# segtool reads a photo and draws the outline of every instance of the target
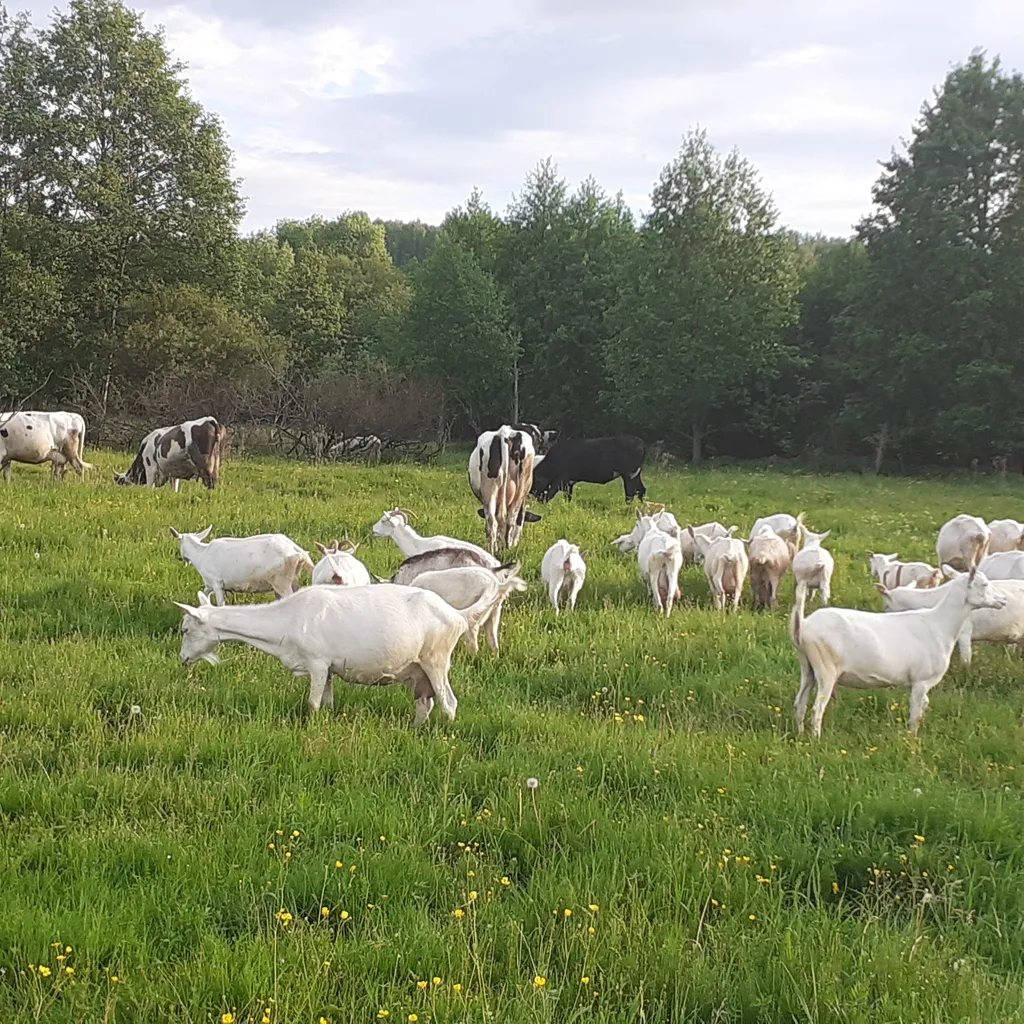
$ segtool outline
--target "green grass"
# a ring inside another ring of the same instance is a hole
[[[917,743],[905,736],[906,694],[845,691],[829,710],[821,743],[794,740],[791,709],[799,671],[781,611],[724,617],[711,611],[701,570],[685,571],[683,604],[667,622],[652,611],[634,564],[607,544],[631,525],[620,487],[579,486],[575,502],[553,501],[520,549],[531,590],[513,597],[504,617],[501,656],[458,649],[452,675],[460,715],[412,731],[413,700],[404,688],[336,687],[336,712],[308,717],[305,682],[250,648],[224,647],[221,666],[181,667],[174,600],[194,601],[200,578],[180,561],[167,527],[239,535],[280,529],[308,548],[349,530],[370,570],[386,575],[401,559],[393,543],[369,538],[381,510],[399,503],[418,511],[420,529],[482,540],[460,457],[444,467],[323,468],[266,460],[226,463],[219,491],[114,488],[108,471],[129,458],[91,452],[101,469],[86,484],[51,485],[46,471],[17,466],[0,517],[0,1021],[245,1021],[302,1022],[395,1021],[836,1021],[1008,1021],[1024,1018],[1023,664],[997,648],[978,646],[970,672],[957,662],[935,692]],[[836,604],[880,608],[865,567],[868,548],[933,560],[936,528],[956,512],[1020,516],[1024,490],[1018,481],[916,482],[727,471],[648,473],[649,494],[684,520],[750,524],[758,514],[805,510],[814,529],[832,528]],[[536,581],[544,548],[562,535],[594,551],[577,613],[555,619]]]

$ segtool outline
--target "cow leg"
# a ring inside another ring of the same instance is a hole
[[[563,492],[565,493],[566,499],[570,503],[573,499],[573,494],[574,482],[571,482],[563,486]]]

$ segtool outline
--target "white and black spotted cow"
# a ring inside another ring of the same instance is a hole
[[[0,416],[0,467],[7,482],[11,481],[11,462],[37,465],[49,461],[52,465],[54,477],[61,479],[69,463],[80,478],[84,478],[84,470],[95,467],[83,461],[85,419],[78,413],[61,411],[51,412],[29,411],[17,411]]]
[[[379,462],[381,456],[382,442],[378,436],[372,435],[348,437],[331,446],[328,450],[328,456],[338,460],[357,460],[362,459],[368,462]]]
[[[535,452],[530,434],[504,424],[499,430],[481,433],[469,463],[469,480],[472,491],[482,505],[477,514],[486,521],[489,548],[494,553],[500,541],[507,548],[515,547],[519,542],[524,523],[538,521],[541,517],[526,510],[525,504],[531,490]]]
[[[200,479],[209,490],[216,487],[219,477],[222,445],[228,430],[210,415],[174,426],[155,429],[144,438],[134,461],[125,473],[114,473],[114,481],[121,486],[135,484],[158,488],[173,480],[173,490],[178,492],[181,480]]]

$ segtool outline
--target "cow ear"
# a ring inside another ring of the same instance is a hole
[[[170,534],[176,539],[180,539],[181,535],[175,528],[169,527]]]
[[[537,522],[541,521],[542,517],[538,514],[527,510],[524,517],[526,522]]]
[[[478,517],[483,518],[485,518],[485,513],[483,508],[479,508],[478,510],[477,508],[477,513]]]

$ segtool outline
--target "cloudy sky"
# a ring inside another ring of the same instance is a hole
[[[787,226],[843,236],[868,209],[878,163],[907,134],[921,106],[951,66],[979,45],[1014,69],[1024,68],[1024,2],[1017,0],[757,0],[485,0],[200,0],[145,6],[131,1],[151,27],[163,26],[174,55],[185,62],[195,98],[223,118],[248,203],[247,230],[270,226],[278,219],[365,209],[371,216],[437,222],[478,185],[493,208],[502,211],[537,161],[551,155],[571,184],[590,174],[609,192],[622,190],[633,209],[641,212],[662,166],[673,157],[687,128],[700,124],[723,151],[736,146],[759,170]],[[27,7],[40,25],[52,2],[7,0],[10,8]]]

